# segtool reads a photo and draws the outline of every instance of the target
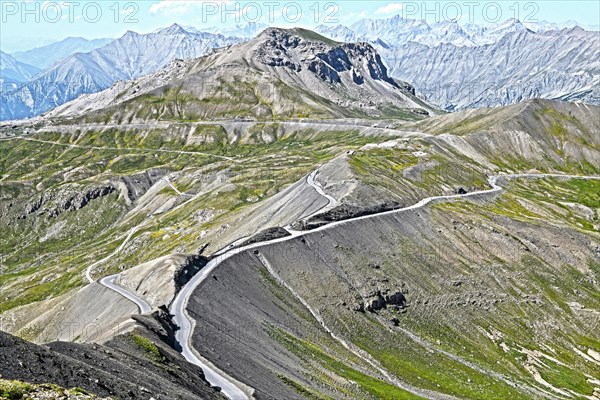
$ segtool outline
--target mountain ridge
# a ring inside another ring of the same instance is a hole
[[[12,57],[21,62],[33,65],[42,70],[51,66],[56,62],[75,53],[84,53],[92,51],[105,45],[114,40],[109,38],[91,39],[91,40],[80,37],[68,37],[60,41],[48,45],[42,46],[26,51],[11,53]]]
[[[417,42],[431,47],[446,43],[451,43],[457,46],[475,47],[494,43],[508,33],[529,30],[527,26],[517,19],[512,18],[501,23],[487,26],[470,23],[462,25],[455,21],[442,21],[430,23],[426,21],[407,18],[397,15],[391,18],[381,19],[362,19],[348,26],[340,25],[334,26],[320,25],[315,28],[316,31],[332,38],[350,37],[354,40],[374,41],[380,39],[391,44],[400,45],[409,42]]]
[[[91,95],[63,106],[49,113],[47,117],[73,116],[85,109],[88,114],[112,103],[112,117],[121,119],[176,118],[174,112],[184,119],[203,119],[221,116],[252,117],[262,119],[300,117],[310,111],[325,116],[380,114],[379,106],[402,113],[401,109],[418,111],[413,117],[435,111],[414,96],[414,90],[409,84],[395,80],[388,75],[387,69],[373,46],[367,43],[338,43],[310,31],[301,29],[268,28],[253,40],[215,51],[198,59],[177,61],[155,75],[143,77],[136,81],[117,85],[103,93]],[[240,103],[231,102],[232,96],[240,97]],[[155,103],[149,103],[145,100],[149,95]],[[135,102],[144,101],[147,107]]]
[[[552,70],[529,77],[524,69],[518,79],[481,69],[489,54],[482,55],[482,49],[495,45],[499,48],[510,43],[504,38],[517,36],[521,33],[531,33],[530,43],[521,46],[520,51],[532,53],[534,59],[544,57],[543,50],[535,41],[548,34],[566,38],[576,38],[583,32],[574,28],[557,31],[557,25],[540,22],[536,33],[532,29],[536,26],[513,19],[491,26],[483,26],[446,21],[429,24],[424,21],[405,19],[396,16],[388,19],[362,19],[348,27],[341,25],[331,26],[319,25],[316,32],[336,41],[349,42],[369,42],[378,50],[391,75],[416,86],[420,96],[442,108],[449,110],[483,106],[509,104],[520,99],[543,97],[587,101],[591,103],[600,102],[596,86],[596,72],[586,72],[581,69],[558,73],[567,76],[565,83],[554,78]],[[188,59],[205,54],[211,50],[247,40],[258,32],[265,25],[251,23],[225,29],[207,28],[211,33],[175,24],[145,35],[130,31],[107,45],[88,53],[73,54],[29,80],[30,75],[19,75],[23,83],[5,87],[0,110],[0,121],[33,117],[72,100],[83,94],[95,93],[111,87],[117,81],[126,81],[157,72],[175,58]],[[471,72],[465,63],[432,65],[446,59],[469,59],[480,66],[480,70]],[[156,51],[153,42],[162,43],[159,47],[163,57],[144,57],[145,48],[151,53]],[[590,63],[596,55],[589,47],[586,56],[588,60],[574,65]],[[483,85],[492,86],[492,93],[476,88]],[[472,88],[471,92],[455,88],[456,84]],[[572,54],[577,57],[577,46],[573,45]],[[161,40],[160,35],[171,40]]]
[[[0,51],[0,85],[2,85],[2,91],[3,93],[10,90],[11,86],[14,87],[27,81],[41,71],[40,69],[32,65],[20,61],[11,56],[10,54]]]
[[[552,99],[567,97],[595,104],[600,104],[600,64],[597,60],[600,55],[600,36],[577,27],[558,31],[549,31],[538,33],[527,30],[511,33],[504,36],[496,43],[473,48],[461,47],[450,44],[428,47],[414,43],[409,43],[393,48],[380,50],[390,66],[391,74],[413,83],[419,92],[436,105],[449,110],[504,105],[539,97]],[[425,60],[423,64],[415,64],[408,61],[414,58]],[[578,96],[572,96],[577,92],[583,93]]]
[[[16,119],[32,117],[76,98],[81,94],[97,92],[109,87],[118,80],[128,80],[157,71],[176,58],[193,58],[204,54],[213,48],[225,46],[238,42],[239,40],[209,33],[197,34],[190,33],[172,26],[155,33],[141,35],[130,31],[106,45],[88,53],[75,53],[36,76],[33,80],[26,83],[15,91],[3,94],[2,108],[0,110],[0,119]]]

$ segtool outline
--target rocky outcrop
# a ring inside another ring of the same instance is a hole
[[[298,70],[299,66],[292,59],[287,53],[287,50],[295,48],[299,46],[302,40],[299,37],[290,35],[283,31],[275,29],[270,29],[266,34],[269,38],[256,50],[256,59],[261,62],[269,66],[276,67],[287,67],[293,70]]]
[[[286,229],[279,227],[275,227],[273,228],[269,228],[262,231],[255,235],[251,238],[244,242],[241,246],[246,246],[251,244],[263,242],[272,240],[284,237],[291,236],[291,235]]]
[[[175,294],[177,294],[185,285],[190,280],[209,262],[209,258],[202,255],[203,249],[200,252],[200,254],[189,256],[182,266],[178,268],[175,272],[174,280],[175,282]],[[206,244],[204,248],[208,247]]]
[[[369,215],[375,214],[396,209],[403,207],[403,205],[395,201],[391,201],[371,206],[361,207],[347,204],[343,204],[333,209],[321,214],[316,215],[304,221],[298,221],[292,224],[292,228],[299,230],[311,230],[332,222],[338,221]]]
[[[167,172],[162,169],[151,169],[147,171],[129,176],[122,177],[120,181],[126,189],[127,197],[130,202],[133,202],[145,194],[154,184],[165,176]]]
[[[276,29],[269,29],[264,34],[268,39],[256,50],[256,57],[260,62],[273,67],[287,67],[298,72],[302,70],[303,66],[295,60],[291,53],[295,50],[304,55],[301,61],[305,68],[314,73],[322,80],[331,83],[342,83],[340,73],[352,71],[353,81],[359,85],[364,83],[364,77],[354,68],[357,62],[366,65],[371,79],[387,82],[396,87],[401,87],[397,82],[388,75],[388,71],[374,47],[367,43],[347,43],[334,45],[335,43],[326,43],[315,38],[305,39],[291,31]],[[406,86],[402,86],[407,91],[411,92]]]
[[[86,345],[64,342],[57,342],[44,346],[38,346],[0,331],[0,374],[4,379],[24,381],[39,384],[49,383],[69,388],[79,387],[92,394],[128,400],[157,399],[185,399],[192,400],[225,398],[205,382],[203,373],[200,368],[188,363],[176,352],[160,340],[153,330],[159,330],[160,322],[146,321],[145,325],[151,328],[139,327],[133,333],[117,336],[105,345]],[[148,318],[160,317],[156,315]]]
[[[24,219],[29,215],[37,213],[41,215],[44,214],[51,218],[55,218],[67,211],[77,211],[88,205],[91,201],[105,197],[117,191],[117,188],[111,184],[88,188],[83,190],[79,190],[75,187],[44,193],[24,206],[24,214],[22,214],[17,218]]]
[[[375,312],[393,305],[400,309],[407,307],[407,300],[403,292],[401,291],[387,289],[383,289],[372,293],[366,298],[366,311]],[[355,308],[355,311],[359,311],[364,312],[365,307],[363,302],[359,307]]]
[[[382,290],[384,291],[379,290],[371,295],[367,300],[367,311],[375,312],[387,307],[389,305],[394,305],[403,308],[406,306],[406,298],[402,292],[396,291],[391,291],[388,289]]]
[[[72,197],[65,202],[62,208],[67,211],[75,211],[80,209],[84,207],[91,201],[98,198],[106,196],[116,191],[116,187],[108,185],[106,186],[97,187],[83,194],[79,194]]]
[[[308,69],[313,72],[322,80],[331,83],[341,83],[341,78],[337,71],[328,64],[324,60],[320,59],[315,60],[310,62]]]
[[[179,329],[173,320],[173,317],[170,313],[167,307],[164,305],[159,307],[150,315],[135,315],[131,317],[141,326],[161,339],[161,341],[167,344],[178,351],[181,349],[175,338],[175,332]]]

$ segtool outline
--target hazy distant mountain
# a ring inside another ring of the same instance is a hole
[[[414,42],[387,48],[376,45],[390,68],[391,75],[410,82],[434,104],[451,110],[456,109],[504,105],[539,97],[553,99],[583,100],[595,104],[600,104],[600,37],[597,32],[591,32],[578,28],[535,33],[527,29],[507,34],[494,44],[475,47],[461,47],[450,44],[443,44],[431,47]]]
[[[0,39],[0,46],[5,53],[11,54],[17,52],[22,52],[30,50],[34,48],[49,45],[56,42],[61,39],[55,38],[45,37],[43,38],[39,37],[15,36],[9,36],[4,34],[4,31],[2,34],[3,36],[1,41]]]
[[[415,42],[432,47],[446,42],[458,46],[478,46],[495,43],[507,34],[529,30],[534,32],[555,31],[579,26],[576,21],[568,21],[564,23],[553,23],[545,21],[534,23],[525,23],[513,18],[497,24],[480,25],[473,23],[460,23],[452,21],[443,21],[435,23],[429,23],[425,21],[405,18],[398,15],[387,19],[362,19],[347,27],[342,25],[320,25],[314,30],[334,40],[345,41],[372,41],[381,40],[392,46],[397,46],[409,42]],[[580,26],[586,30],[598,30],[598,27]]]
[[[445,22],[429,24],[424,21],[404,19],[397,16],[389,19],[364,19],[348,27],[322,25],[316,28],[320,33],[335,40],[346,41],[368,41],[377,48],[393,76],[413,84],[418,92],[436,105],[451,110],[466,108],[505,105],[537,97],[572,100],[577,99],[596,104],[600,102],[600,37],[597,32],[575,28],[558,30],[559,24],[542,23],[526,25],[513,18],[499,24],[484,26],[469,23],[462,26],[455,22]]]
[[[31,65],[18,61],[8,54],[0,51],[0,83],[4,84],[19,84],[27,81],[41,70]],[[3,89],[4,91],[7,87],[3,85]]]
[[[35,48],[25,52],[19,52],[11,54],[18,61],[32,65],[40,69],[44,69],[49,67],[57,61],[76,53],[86,53],[101,47],[115,40],[106,38],[102,39],[89,40],[79,37],[70,37],[61,41],[44,46]]]
[[[600,31],[600,25],[590,25],[582,24],[574,20],[570,20],[560,23],[551,22],[543,20],[544,21],[540,21],[531,23],[527,22],[522,23],[529,29],[535,32],[539,32],[551,30],[561,30],[567,28],[573,28],[579,26],[585,30],[592,31]]]
[[[76,98],[83,93],[94,93],[110,87],[116,80],[128,80],[157,71],[176,59],[194,58],[205,54],[213,48],[226,46],[238,42],[238,39],[207,33],[191,33],[176,24],[168,28],[152,33],[144,35],[129,31],[123,37],[89,53],[77,53],[66,58],[41,73],[16,91],[3,95],[0,111],[0,120],[25,118],[37,115]]]
[[[363,19],[347,27],[341,25],[335,26],[323,25],[317,26],[316,31],[335,40],[346,41],[353,41],[362,40],[369,41],[382,40],[390,45],[401,45],[408,42],[415,42],[429,46],[435,46],[445,43],[450,43],[457,46],[477,46],[495,43],[505,35],[512,32],[518,32],[529,29],[517,19],[510,19],[502,23],[485,26],[469,23],[462,25],[457,22],[445,21],[434,23],[427,23],[426,21],[403,18],[398,15],[387,19]],[[551,25],[545,25],[538,30],[549,30]]]
[[[253,38],[269,26],[261,23],[249,22],[245,24],[239,24],[232,27],[225,28],[219,27],[211,27],[199,29],[192,27],[187,26],[184,28],[190,32],[201,33],[205,32],[227,36],[249,39]]]

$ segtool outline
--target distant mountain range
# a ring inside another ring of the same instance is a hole
[[[167,28],[153,33],[143,35],[128,31],[124,36],[88,53],[75,53],[48,68],[16,90],[2,96],[2,103],[0,110],[1,119],[19,119],[35,116],[76,98],[82,94],[97,92],[110,87],[118,80],[131,80],[157,71],[176,59],[189,59],[203,55],[213,48],[226,46],[241,41],[237,38],[227,38],[221,35],[206,33],[193,33],[185,30],[180,26],[175,24]]]
[[[316,27],[315,31],[333,39],[343,41],[366,41],[373,42],[380,40],[391,46],[401,45],[410,42],[414,42],[433,47],[442,44],[452,44],[456,46],[466,46],[473,47],[496,43],[507,34],[529,30],[534,32],[557,31],[578,26],[574,21],[563,24],[556,24],[547,22],[531,23],[525,23],[513,18],[498,24],[481,25],[470,23],[462,25],[455,21],[443,21],[435,23],[428,23],[422,20],[403,18],[398,15],[392,18],[382,19],[362,19],[349,26],[339,25],[334,26],[328,25],[320,25]]]
[[[56,62],[76,53],[84,53],[92,51],[105,45],[113,41],[115,39],[101,39],[89,40],[79,37],[70,37],[60,41],[44,46],[38,47],[28,51],[12,53],[11,56],[18,61],[24,63],[32,65],[41,70],[45,69],[51,66]]]
[[[10,55],[1,51],[0,52],[0,82],[3,86],[3,90],[6,90],[19,84],[26,82],[41,70],[31,65],[21,62],[20,62]]]
[[[421,97],[442,108],[452,110],[474,107],[505,105],[535,97],[572,100],[577,99],[592,103],[599,103],[598,87],[600,80],[599,34],[578,28],[560,29],[560,25],[544,22],[528,25],[513,18],[497,25],[483,26],[452,22],[428,23],[424,21],[396,17],[386,19],[363,19],[349,26],[317,26],[316,32],[339,42],[368,42],[378,51],[392,76],[412,84]],[[127,81],[155,73],[177,59],[191,59],[207,54],[211,49],[230,45],[250,39],[265,29],[266,25],[250,23],[229,28],[207,28],[203,31],[176,25],[147,34],[131,32],[116,40],[71,38],[25,52],[10,54],[2,53],[0,80],[3,84],[0,120],[28,118],[43,113],[85,94],[95,93],[111,87],[117,81]]]
[[[472,24],[461,26],[455,22],[444,22],[429,25],[425,22],[394,17],[389,19],[365,19],[347,27],[339,25],[334,27],[318,26],[317,31],[331,39],[345,41],[366,41],[372,43],[379,52],[389,68],[391,75],[414,85],[418,93],[433,104],[448,110],[506,105],[537,97],[553,99],[580,100],[600,105],[600,36],[597,32],[585,30],[579,27],[557,30],[559,26],[546,23],[525,25],[514,18],[498,25],[483,27]]]
[[[249,23],[236,25],[233,27],[210,27],[199,30],[195,27],[187,26],[183,27],[188,31],[194,33],[199,33],[206,32],[231,37],[236,37],[246,39],[251,39],[270,26],[265,24],[253,22],[247,22]]]
[[[533,32],[529,30],[518,31],[505,35],[496,43],[475,47],[462,47],[446,44],[430,47],[415,42],[391,47],[376,46],[389,66],[393,76],[411,82],[427,100],[445,109],[450,110],[508,105],[534,98],[570,100],[580,100],[592,104],[600,104],[600,37],[598,33],[585,31],[579,27],[557,31]]]
[[[321,25],[316,28],[317,32],[337,40],[350,41],[374,41],[381,40],[391,45],[398,45],[410,42],[414,42],[430,46],[436,46],[443,43],[449,43],[459,46],[476,46],[493,43],[507,33],[528,29],[518,21],[509,20],[497,26],[491,27],[483,27],[473,24],[462,26],[455,22],[444,21],[437,23],[429,24],[425,21],[408,19],[397,16],[389,19],[367,19],[361,20],[347,27],[342,25],[334,26]]]

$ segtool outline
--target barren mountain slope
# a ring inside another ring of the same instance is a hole
[[[481,195],[468,201],[438,202],[423,209],[349,223],[235,256],[224,262],[213,278],[200,285],[188,308],[198,322],[194,341],[200,352],[269,399],[287,395],[291,387],[303,396],[378,398],[392,390],[386,384],[394,383],[419,396],[438,398],[449,395],[459,398],[567,398],[573,395],[591,395],[598,390],[597,370],[599,306],[597,302],[600,237],[599,181],[532,178],[500,182],[508,190],[501,194]],[[436,136],[398,139],[371,146],[322,166],[319,178],[327,193],[347,194],[338,210],[313,219],[314,224],[414,203],[430,194],[455,194],[460,188],[470,191],[487,188],[487,176],[496,173],[539,172],[597,175],[599,154],[597,108],[536,100],[524,105],[444,117],[421,123],[426,129],[439,132]],[[464,122],[459,136],[446,133],[460,121]],[[320,328],[319,317],[335,336]],[[411,397],[403,391],[390,398]],[[372,365],[373,359],[391,378]],[[350,351],[336,337],[350,344]]]
[[[122,335],[112,335],[111,340],[104,345],[90,344],[78,344],[67,342],[53,342],[44,347],[29,343],[0,331],[0,369],[3,379],[24,381],[31,384],[53,384],[68,388],[76,387],[80,393],[88,392],[104,397],[115,399],[185,399],[189,400],[224,399],[225,397],[205,381],[203,371],[196,366],[188,363],[172,348],[173,327],[170,323],[167,314],[162,311],[158,311],[151,315],[136,318],[136,326],[132,332]]]
[[[224,262],[222,269],[198,288],[189,309],[198,323],[193,342],[199,351],[268,398],[276,398],[289,387],[301,388],[300,393],[327,396],[341,391],[352,398],[380,398],[389,380],[365,360],[371,359],[415,394],[424,395],[423,389],[459,398],[567,398],[573,395],[591,395],[598,390],[598,304],[597,300],[600,239],[598,232],[598,184],[571,180],[553,180],[535,182],[504,183],[511,189],[506,195],[482,196],[471,201],[441,203],[423,209],[347,224],[242,254]],[[345,340],[356,352],[345,350],[342,343],[318,328],[320,323],[309,312],[308,306],[338,338]],[[563,195],[564,201],[550,200],[546,194]],[[583,207],[570,206],[569,202],[584,202]],[[279,277],[288,288],[276,283]]]

